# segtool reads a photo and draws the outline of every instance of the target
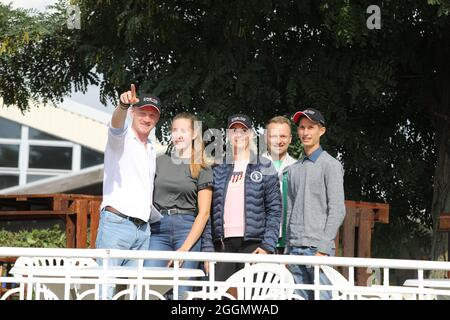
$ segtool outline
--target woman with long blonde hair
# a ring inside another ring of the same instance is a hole
[[[196,125],[196,119],[191,113],[180,113],[173,118],[171,129],[171,153],[157,157],[153,203],[162,215],[162,219],[158,222],[151,224],[151,232],[149,250],[172,251],[201,251],[201,236],[209,217],[212,197],[212,171],[205,161],[202,133]],[[172,261],[156,260],[145,260],[145,266],[163,267],[172,265]],[[198,268],[198,261],[184,261],[183,268]],[[181,285],[178,296],[182,297],[184,292],[191,289]]]

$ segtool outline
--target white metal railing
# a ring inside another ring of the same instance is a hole
[[[238,288],[266,288],[277,289],[284,294],[272,298],[296,299],[301,297],[291,292],[300,289],[313,290],[315,299],[319,299],[321,290],[333,291],[333,299],[421,299],[450,298],[450,279],[431,282],[424,278],[424,271],[433,270],[450,271],[450,262],[437,261],[363,258],[303,256],[285,255],[270,255],[158,251],[138,251],[95,249],[59,249],[37,248],[16,248],[0,247],[0,258],[5,257],[50,257],[70,259],[79,258],[91,258],[102,262],[102,267],[76,266],[68,264],[53,266],[38,266],[28,265],[22,267],[22,273],[0,277],[0,283],[4,285],[13,285],[13,289],[4,289],[0,299],[102,299],[106,299],[108,287],[116,285],[127,288],[117,292],[114,298],[126,296],[131,299],[164,299],[163,291],[173,287],[174,298],[178,296],[180,286],[198,287],[203,294],[202,298],[207,299],[221,298],[215,294],[219,288],[230,287],[230,283],[215,280],[215,262],[233,262],[244,263],[248,266],[255,263],[268,263],[282,265],[310,265],[315,268],[315,284],[298,284],[280,281],[275,283],[261,281],[257,283],[246,280],[236,280],[232,286]],[[381,271],[382,279],[377,285],[357,286],[354,280],[355,268],[368,268]],[[201,274],[197,272],[194,276],[182,276],[191,274],[179,265],[179,260],[190,261],[210,261],[210,271],[207,276],[198,278]],[[395,285],[390,284],[389,272],[394,269],[406,269],[415,271],[416,279],[408,282],[413,286]],[[143,267],[144,259],[175,260],[174,265],[169,276],[166,270],[155,271]],[[338,274],[326,274],[332,285],[319,284],[319,270],[332,271],[321,266],[342,267],[348,270],[349,280]],[[111,266],[111,259],[128,259],[137,261],[137,267],[122,269]],[[58,284],[63,294],[59,295],[51,290]],[[257,296],[253,299],[267,299],[271,297]],[[160,292],[154,288],[164,288]],[[72,291],[77,291],[75,296]]]

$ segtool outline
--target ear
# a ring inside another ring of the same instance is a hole
[[[320,135],[321,137],[324,133],[325,135],[326,129],[326,127],[322,126],[320,126],[320,131],[319,129],[320,133]]]

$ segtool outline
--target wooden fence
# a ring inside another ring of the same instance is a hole
[[[102,198],[100,196],[69,194],[35,194],[31,195],[0,195],[0,219],[5,220],[15,220],[59,218],[65,220],[67,248],[87,248],[88,226],[90,227],[90,243],[92,248],[95,243],[95,239],[98,226],[99,216],[99,210]]]
[[[346,210],[346,216],[338,234],[335,240],[336,241],[337,255],[348,257],[356,257],[371,258],[371,250],[372,234],[375,223],[389,223],[389,204],[361,202],[345,200]],[[356,268],[355,281],[358,285],[365,285],[367,280],[370,275],[367,271],[367,268]],[[342,270],[342,272],[348,279],[348,270]]]
[[[439,218],[439,231],[447,233],[447,261],[450,261],[450,212],[442,212]],[[448,272],[447,273],[447,278],[450,278],[450,271]]]

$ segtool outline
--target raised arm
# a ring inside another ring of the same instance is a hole
[[[136,94],[136,90],[134,84],[131,84],[130,90],[125,92],[120,95],[118,106],[114,110],[111,122],[111,128],[123,128],[126,120],[128,108],[132,105],[137,103],[139,100]]]

